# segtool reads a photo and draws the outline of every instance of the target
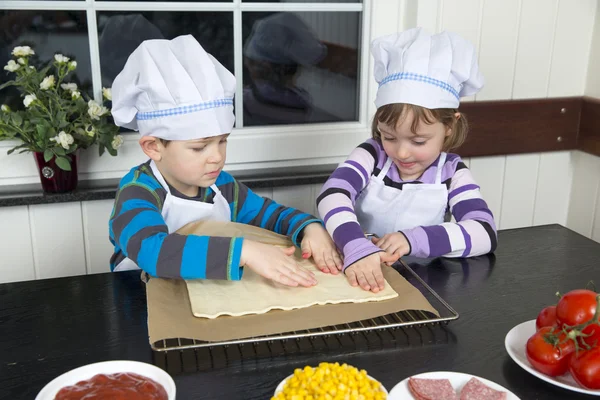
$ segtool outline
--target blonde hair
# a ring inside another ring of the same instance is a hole
[[[430,125],[436,122],[441,122],[447,129],[451,129],[451,134],[445,137],[442,150],[446,152],[458,148],[465,142],[468,131],[468,123],[465,115],[461,113],[458,119],[455,115],[458,111],[455,109],[446,108],[440,109],[429,109],[411,104],[398,103],[385,105],[377,109],[372,124],[372,137],[381,142],[381,135],[377,126],[379,122],[395,128],[399,120],[411,110],[414,117],[411,126],[411,132],[416,134],[418,126],[421,122]]]

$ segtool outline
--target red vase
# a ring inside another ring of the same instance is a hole
[[[78,181],[77,166],[77,153],[68,154],[67,158],[70,159],[71,171],[66,171],[61,169],[56,165],[54,156],[49,162],[45,161],[43,152],[34,152],[34,154],[43,190],[46,193],[63,193],[72,191],[76,189]]]

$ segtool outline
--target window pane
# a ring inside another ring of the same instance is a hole
[[[6,10],[0,12],[0,64],[3,68],[12,57],[11,53],[13,48],[17,46],[31,46],[36,53],[29,62],[38,68],[52,59],[55,53],[60,53],[77,61],[77,68],[70,76],[69,82],[76,82],[81,90],[91,95],[92,91],[92,85],[86,13],[82,11],[72,11]],[[23,108],[22,101],[16,88],[10,87],[0,91],[0,103],[5,103],[14,108]],[[2,69],[0,73],[0,84],[9,80],[13,76]]]
[[[211,54],[229,70],[234,72],[233,49],[233,14],[228,12],[101,12],[98,15],[98,27],[102,82],[103,87],[109,87],[116,76],[123,68],[128,57],[144,40],[153,39],[172,39],[180,35],[189,34],[193,35],[207,52]]]
[[[233,14],[229,12],[98,12],[98,24],[99,46],[102,82],[102,87],[111,87],[114,79],[122,70],[129,56],[144,40],[155,39],[172,39],[180,35],[189,34],[193,35],[207,52],[211,54],[233,73],[234,69],[233,36]],[[130,131],[123,127],[121,131]]]
[[[360,12],[306,12],[264,13],[248,12],[243,14],[244,69],[243,84],[244,126],[351,121],[358,121],[359,75]]]

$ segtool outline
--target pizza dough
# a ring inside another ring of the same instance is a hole
[[[232,281],[200,280],[186,281],[193,314],[197,317],[206,318],[215,318],[223,315],[238,316],[250,314],[262,314],[274,309],[289,310],[308,307],[315,305],[346,303],[357,303],[387,300],[399,296],[387,282],[384,290],[377,293],[365,291],[358,287],[352,287],[343,274],[334,275],[322,273],[311,261],[304,260],[299,264],[315,273],[318,284],[312,287],[289,287],[272,281],[262,277],[246,267],[241,281]]]
[[[289,287],[264,278],[248,268],[244,269],[243,278],[239,281],[199,280],[186,280],[192,312],[197,317],[213,319],[222,316],[239,316],[251,314],[262,314],[272,310],[291,310],[317,305],[347,303],[359,303],[388,300],[399,296],[386,281],[384,290],[377,293],[365,291],[358,287],[352,287],[342,273],[335,275],[322,273],[311,260],[302,259],[299,249],[294,256],[300,265],[315,273],[318,284],[312,287]],[[292,245],[288,238],[257,227],[229,222],[202,221],[190,224],[180,229],[177,233],[186,234],[199,234],[230,237],[243,236],[248,239],[283,247]]]

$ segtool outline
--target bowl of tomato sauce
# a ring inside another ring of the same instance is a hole
[[[102,362],[86,365],[67,372],[59,376],[47,384],[38,394],[35,400],[74,400],[84,398],[104,398],[118,400],[122,399],[133,400],[175,400],[176,389],[174,381],[169,374],[154,365],[133,361],[123,361],[119,360]]]

